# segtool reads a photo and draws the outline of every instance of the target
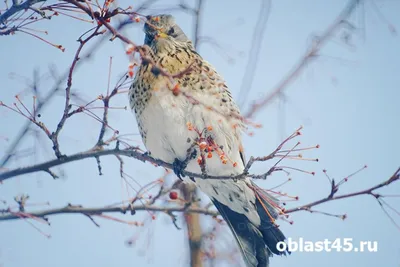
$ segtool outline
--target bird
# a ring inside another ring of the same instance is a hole
[[[143,27],[145,38],[143,47],[144,55],[131,84],[128,95],[131,109],[134,111],[140,134],[149,155],[172,165],[176,175],[187,183],[195,183],[198,188],[209,197],[231,230],[241,253],[246,267],[269,267],[269,259],[273,254],[286,255],[286,251],[282,251],[277,248],[278,242],[284,242],[286,238],[275,222],[282,211],[279,207],[279,201],[275,197],[259,188],[250,178],[238,179],[229,178],[244,173],[246,163],[241,137],[247,126],[239,110],[225,81],[212,65],[197,52],[192,42],[178,25],[174,17],[168,14],[147,16]],[[183,174],[184,170],[191,173],[201,174],[205,177],[188,177]],[[207,177],[224,177],[224,179],[209,179]]]

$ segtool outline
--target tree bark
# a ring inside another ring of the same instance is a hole
[[[200,222],[200,218],[199,214],[185,213],[184,216],[187,228],[189,249],[190,261],[190,267],[201,267],[203,266],[201,245],[202,247],[202,231]],[[193,202],[192,207],[197,207],[197,196],[196,185],[192,184],[181,183],[181,187],[180,188],[184,199],[188,202]]]

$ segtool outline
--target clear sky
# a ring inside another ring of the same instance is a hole
[[[339,190],[344,193],[369,187],[388,178],[399,165],[400,108],[398,104],[400,77],[400,38],[389,30],[389,24],[400,32],[400,1],[366,0],[367,4],[352,16],[350,22],[359,29],[351,35],[350,46],[344,44],[338,36],[321,51],[321,57],[307,67],[298,79],[286,89],[286,102],[275,101],[257,115],[256,121],[264,125],[253,137],[245,137],[246,155],[266,155],[274,149],[283,138],[301,125],[305,127],[300,140],[304,146],[320,144],[320,149],[308,152],[305,156],[319,157],[319,163],[303,162],[285,162],[315,172],[315,176],[292,172],[293,181],[284,187],[285,191],[300,197],[299,202],[289,203],[294,206],[324,197],[329,193],[328,183],[321,171],[326,168],[333,178],[339,179],[367,164],[367,168]],[[175,230],[167,216],[139,228],[101,219],[99,229],[83,215],[62,215],[50,217],[51,226],[35,224],[53,237],[47,239],[24,221],[0,222],[0,266],[10,267],[31,266],[95,266],[99,267],[146,266],[186,266],[187,261],[184,231]],[[359,241],[377,241],[380,245],[376,253],[346,253],[342,252],[294,253],[287,258],[273,257],[271,267],[306,266],[400,266],[400,232],[390,221],[372,197],[362,196],[357,198],[328,203],[315,209],[349,216],[344,220],[306,212],[292,214],[294,224],[280,223],[287,237],[316,241],[347,237]],[[282,0],[272,2],[271,13],[265,30],[258,62],[248,99],[252,101],[268,94],[297,61],[310,43],[312,35],[316,35],[325,29],[345,5],[345,0]],[[24,34],[1,37],[0,50],[0,78],[2,82],[0,100],[6,103],[14,103],[13,96],[27,89],[28,85],[20,76],[31,78],[35,67],[43,75],[40,90],[49,91],[53,81],[47,74],[49,67],[61,74],[70,64],[78,44],[75,40],[92,25],[59,17],[37,26],[50,32],[47,38],[66,47],[64,53]],[[95,160],[91,159],[62,166],[66,177],[55,181],[46,174],[38,173],[5,181],[0,187],[0,199],[11,203],[14,195],[28,193],[33,204],[50,201],[52,207],[64,206],[68,203],[98,206],[109,204],[123,199],[117,159],[110,157],[102,159],[103,176],[98,176]],[[221,48],[205,43],[198,50],[224,77],[234,96],[238,96],[259,8],[259,1],[209,1],[205,5],[201,34],[215,39]],[[81,67],[74,77],[73,90],[88,101],[106,92],[109,57],[113,56],[112,85],[127,68],[128,61],[120,41],[104,44],[95,55]],[[99,123],[88,117],[82,115],[71,118],[60,136],[61,149],[68,154],[88,149],[96,142]],[[12,139],[26,119],[0,108],[0,156]],[[161,169],[126,158],[125,171],[143,185],[163,174]],[[36,156],[11,162],[8,168],[40,162],[53,158],[50,142],[43,138],[43,145],[30,138],[25,143],[26,147],[36,145],[40,152]],[[130,111],[116,110],[110,113],[110,124],[122,133],[138,133],[134,117]],[[42,118],[50,128],[54,128],[61,115],[64,98],[60,95],[42,113]],[[185,13],[172,11],[185,33],[192,34],[191,17]],[[125,33],[137,43],[141,43],[144,37],[140,27],[132,25]],[[277,173],[267,181],[258,182],[263,188],[271,187],[285,180],[285,176]],[[164,0],[158,3],[149,13],[158,12],[176,2]],[[114,106],[128,106],[127,95],[120,95],[112,102]],[[128,247],[124,242],[139,232],[142,236],[134,247]],[[254,166],[254,172],[261,172],[270,168],[271,162]],[[387,194],[398,194],[400,187],[399,182],[383,192]],[[127,220],[143,220],[147,214],[121,217]],[[399,197],[386,200],[400,211]],[[120,1],[120,6],[139,5],[136,1]],[[136,135],[132,138],[140,144],[140,137]],[[249,100],[243,107],[244,112],[249,106]],[[400,216],[391,213],[399,223]]]

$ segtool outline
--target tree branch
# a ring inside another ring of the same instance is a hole
[[[251,47],[249,51],[249,55],[247,63],[245,69],[241,84],[238,99],[238,104],[241,108],[246,102],[247,97],[251,89],[254,80],[254,76],[256,72],[258,62],[260,58],[259,54],[261,50],[261,46],[269,17],[271,8],[271,0],[262,0],[261,3],[260,9],[256,24],[254,28],[251,43]]]
[[[0,213],[6,213],[0,216],[0,221],[23,219],[36,217],[37,218],[45,218],[46,216],[62,214],[82,214],[88,216],[95,215],[99,215],[103,213],[120,213],[124,214],[128,212],[134,213],[136,211],[148,211],[163,212],[170,215],[173,212],[179,212],[200,214],[213,216],[217,216],[220,214],[216,211],[212,211],[207,208],[201,208],[191,205],[190,206],[186,205],[182,207],[167,207],[155,206],[153,201],[146,205],[140,205],[136,206],[132,205],[125,206],[111,207],[112,206],[101,207],[85,208],[79,205],[67,205],[65,207],[27,213],[23,204],[19,204],[20,212],[13,212],[9,209],[0,210]],[[387,186],[395,182],[400,180],[400,166],[390,178],[370,188],[355,192],[336,196],[331,196],[294,208],[283,211],[287,214],[300,211],[312,211],[311,208],[318,205],[331,201],[359,196],[362,195],[370,195],[379,200],[383,195],[374,192],[379,189]],[[190,203],[192,195],[186,195],[184,199]],[[184,190],[184,193],[189,192]]]
[[[40,2],[44,2],[47,0],[28,0],[20,4],[17,3],[17,1],[13,1],[13,4],[7,11],[0,15],[0,24],[4,24],[7,20],[8,18],[17,13],[23,10],[29,9],[30,8],[35,4],[39,3]]]
[[[72,214],[95,215],[99,215],[105,213],[118,213],[125,214],[132,211],[133,215],[135,211],[151,211],[168,213],[175,212],[182,212],[195,213],[213,216],[217,216],[218,212],[207,209],[202,208],[172,207],[163,207],[151,205],[126,206],[110,207],[101,207],[85,208],[79,205],[70,205],[60,208],[51,209],[43,211],[34,212],[26,213],[28,212],[21,213],[13,212],[10,214],[0,215],[0,221],[23,219],[35,217],[42,218],[52,215],[65,214]],[[0,210],[0,213],[7,213],[12,210]]]
[[[262,107],[269,103],[291,84],[302,72],[308,64],[317,58],[319,52],[322,48],[330,39],[340,28],[347,18],[351,15],[362,0],[349,0],[346,6],[331,25],[319,36],[315,37],[311,46],[310,46],[305,54],[294,67],[278,85],[265,98],[253,104],[250,109],[245,116],[246,118],[250,118],[254,116]]]
[[[374,191],[381,188],[389,185],[395,182],[400,180],[400,167],[399,167],[390,178],[370,188],[355,192],[336,196],[334,196],[334,193],[330,193],[328,197],[306,204],[302,206],[291,209],[285,210],[285,214],[303,210],[307,211],[308,210],[312,207],[331,201],[342,199],[349,198],[362,195],[371,195],[375,197],[377,199],[378,199],[383,196],[382,195],[372,192]]]
[[[56,130],[51,136],[51,140],[53,143],[53,149],[57,158],[63,157],[62,156],[59,145],[58,138],[59,134],[63,127],[68,117],[69,110],[71,109],[70,100],[70,95],[72,84],[73,73],[80,58],[80,54],[85,44],[89,41],[94,37],[105,32],[101,31],[99,32],[99,26],[85,39],[79,39],[80,44],[76,52],[70,67],[68,74],[67,82],[67,86],[65,90],[65,101],[64,110],[61,118],[57,126]]]

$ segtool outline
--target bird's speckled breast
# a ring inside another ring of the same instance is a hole
[[[213,130],[208,133],[223,150],[229,160],[228,164],[222,164],[219,156],[215,154],[206,160],[206,170],[209,175],[233,175],[241,173],[244,167],[240,153],[242,123],[238,118],[240,114],[224,81],[208,62],[204,61],[196,52],[188,47],[167,44],[161,47],[152,47],[155,52],[152,56],[157,64],[172,75],[190,68],[186,73],[173,79],[179,84],[180,94],[174,95],[171,90],[173,86],[169,77],[154,74],[151,64],[141,65],[130,90],[131,107],[134,109],[144,143],[147,149],[153,157],[171,163],[177,158],[183,161],[186,157],[188,148],[198,136],[198,132],[188,129],[188,123],[197,129],[201,131],[211,126]],[[217,180],[209,180],[195,179],[197,184],[207,195],[212,196],[223,204],[228,205],[234,210],[241,213],[248,213],[254,200],[254,196],[251,189],[247,186],[248,181],[229,182],[225,183]],[[195,159],[188,163],[186,170],[199,173],[201,172],[200,166]],[[259,223],[259,218],[251,211],[249,215],[255,223]],[[231,166],[233,162],[237,163],[236,167]],[[226,191],[231,194],[221,194]],[[216,192],[222,193],[216,196]]]

